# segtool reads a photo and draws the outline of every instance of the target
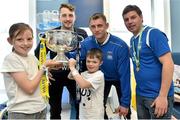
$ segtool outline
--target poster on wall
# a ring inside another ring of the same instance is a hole
[[[36,5],[36,11],[37,9],[36,16],[36,24],[37,32],[40,32],[55,28],[59,26],[60,26],[59,17],[59,8],[60,4],[65,3],[69,2],[67,1],[69,0],[37,0]]]

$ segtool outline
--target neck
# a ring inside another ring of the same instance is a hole
[[[134,36],[136,36],[142,31],[144,26],[142,25],[137,32],[134,33]]]
[[[64,30],[68,30],[73,31],[73,26],[70,28],[69,28],[62,26],[61,29]]]
[[[107,39],[108,33],[106,33],[103,38],[97,39],[97,40],[99,44],[103,44],[106,39]]]

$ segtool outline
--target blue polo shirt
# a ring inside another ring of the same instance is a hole
[[[133,59],[134,59],[133,54],[133,49],[132,44],[134,40],[134,42],[135,50],[137,50],[139,36],[135,37],[134,36],[131,38],[130,47],[130,52],[134,67],[134,71],[135,77],[137,83],[136,88],[136,94],[143,96],[152,98],[156,98],[159,94],[159,92],[161,87],[162,65],[159,60],[158,58],[167,53],[171,51],[170,50],[168,43],[168,39],[164,33],[157,29],[152,29],[149,35],[149,41],[150,45],[148,46],[146,43],[146,37],[148,29],[150,29],[150,27],[146,27],[143,32],[142,35],[142,44],[140,52],[140,69],[137,73],[136,69],[136,65]],[[173,96],[174,93],[173,82],[172,83],[169,90],[168,96]]]

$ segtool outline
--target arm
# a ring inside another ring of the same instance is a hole
[[[80,87],[81,88],[91,88],[92,87],[91,83],[83,78],[75,68],[76,62],[75,60],[71,58],[69,61],[69,67],[71,72],[74,79]]]
[[[170,86],[172,82],[173,78],[174,65],[171,55],[171,53],[169,52],[163,55],[164,56],[159,57],[159,59],[162,65],[162,79],[161,86],[160,90],[159,95],[155,100],[152,105],[152,107],[155,106],[155,115],[156,113],[158,118],[159,117],[163,115],[167,112],[168,106],[168,102],[167,98]]]
[[[129,50],[127,45],[124,45],[124,50],[123,48],[118,51],[120,52],[121,50],[121,53],[119,57],[118,64],[118,73],[120,77],[119,80],[120,78],[121,91],[120,89],[121,94],[121,98],[119,98],[120,102],[119,110],[119,114],[125,116],[128,114],[128,110],[130,106],[131,96],[130,78],[130,65]]]
[[[52,68],[53,67],[60,66],[58,67],[62,66],[57,62],[52,60],[48,60],[44,65],[38,72],[32,80],[29,80],[28,78],[28,74],[25,72],[24,71],[20,72],[11,72],[10,74],[14,79],[20,88],[26,92],[28,94],[33,94],[34,92],[37,88],[41,79],[41,78],[45,71],[46,67]]]
[[[159,96],[162,96],[167,97],[168,95],[169,89],[172,82],[173,78],[174,65],[171,55],[170,51],[169,53],[167,53],[161,57],[159,59],[163,66],[162,69],[162,80],[161,87],[160,91]]]

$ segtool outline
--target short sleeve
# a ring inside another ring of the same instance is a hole
[[[85,80],[89,81],[95,90],[99,88],[100,85],[101,87],[101,85],[104,81],[104,74],[101,72],[99,71],[97,72],[92,75],[90,75],[92,76]]]
[[[165,33],[164,33],[157,29],[153,29],[151,33],[150,31],[150,45],[154,52],[157,57],[159,57],[170,51],[170,48],[168,43],[168,39]]]
[[[6,56],[2,65],[2,66],[1,72],[14,72],[21,71],[25,71],[24,67],[25,68],[24,66],[23,68],[23,63],[20,61],[18,57],[12,54],[11,54],[7,56]]]

